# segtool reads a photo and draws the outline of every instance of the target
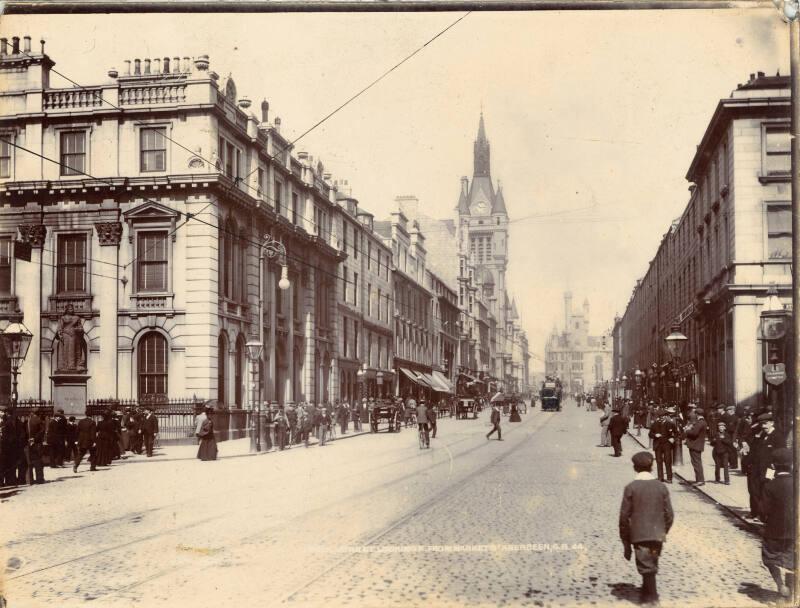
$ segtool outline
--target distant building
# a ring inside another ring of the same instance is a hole
[[[589,301],[585,299],[580,313],[572,310],[572,293],[567,291],[564,295],[565,323],[565,331],[559,332],[554,328],[545,346],[545,374],[560,377],[565,390],[572,392],[590,391],[596,384],[611,380],[613,367],[612,362],[612,339],[610,334],[595,336],[589,335]]]

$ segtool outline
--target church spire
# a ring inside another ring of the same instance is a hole
[[[490,147],[489,142],[486,136],[483,114],[481,111],[477,138],[474,143],[474,173],[473,177],[490,177]]]

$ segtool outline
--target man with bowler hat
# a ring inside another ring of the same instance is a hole
[[[642,577],[641,599],[644,604],[655,604],[658,600],[656,577],[661,550],[674,519],[668,488],[652,476],[653,456],[648,452],[643,451],[635,454],[632,458],[633,466],[636,473],[635,479],[625,487],[619,514],[619,533],[623,543],[625,560],[629,560],[634,553],[637,569]]]
[[[623,415],[621,411],[616,407],[613,411],[608,427],[608,431],[611,439],[611,445],[614,450],[613,456],[620,457],[622,454],[621,438],[627,431],[629,424],[629,419]]]
[[[685,430],[686,444],[689,450],[691,463],[694,470],[696,480],[693,485],[697,486],[701,486],[705,485],[704,475],[702,461],[702,453],[705,446],[707,425],[704,418],[699,410],[693,409],[690,413],[689,417],[690,423]]]
[[[652,440],[657,466],[658,479],[665,482],[664,469],[666,469],[666,483],[672,483],[673,479],[672,460],[673,452],[673,448],[677,434],[677,429],[674,423],[668,418],[665,410],[661,409],[656,412],[657,418],[649,430],[649,436]]]

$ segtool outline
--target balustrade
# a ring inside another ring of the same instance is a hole
[[[98,107],[102,105],[102,89],[79,89],[74,89],[44,91],[43,99],[43,109],[46,110],[88,108]]]
[[[142,105],[166,103],[179,103],[185,101],[186,97],[186,85],[147,85],[145,86],[125,87],[120,89],[120,103],[124,105]]]

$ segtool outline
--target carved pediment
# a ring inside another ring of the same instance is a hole
[[[129,241],[132,242],[133,238],[133,224],[152,223],[156,223],[162,225],[169,225],[173,242],[175,238],[176,224],[182,213],[155,202],[150,201],[139,205],[123,213],[123,217],[129,226]]]

